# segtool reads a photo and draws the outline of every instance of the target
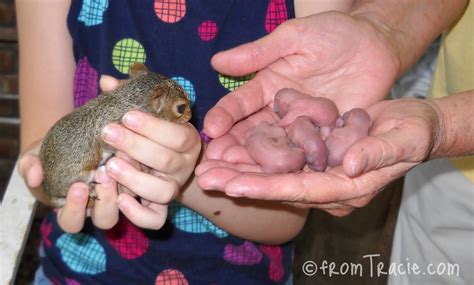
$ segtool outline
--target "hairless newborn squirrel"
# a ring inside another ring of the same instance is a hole
[[[184,90],[178,83],[161,75],[150,72],[143,64],[134,63],[129,70],[130,79],[113,91],[104,93],[59,120],[49,131],[44,139],[40,152],[40,157],[44,172],[43,190],[52,207],[63,207],[68,189],[74,182],[86,182],[89,187],[89,198],[88,207],[92,207],[97,195],[94,189],[95,184],[94,179],[95,170],[113,156],[116,150],[101,140],[101,130],[110,122],[120,122],[125,113],[131,110],[138,110],[166,120],[180,124],[188,121],[191,117],[190,103]]]
[[[323,171],[328,167],[334,167],[341,164],[345,153],[350,146],[357,141],[367,136],[372,123],[370,118],[365,110],[357,108],[349,111],[340,116],[336,104],[329,99],[321,97],[313,97],[295,90],[286,88],[276,92],[274,103],[274,111],[280,119],[277,123],[272,125],[267,122],[263,122],[256,126],[249,134],[246,141],[248,151],[251,158],[262,167],[263,171],[267,173],[284,173],[300,171],[306,165],[314,171]]]

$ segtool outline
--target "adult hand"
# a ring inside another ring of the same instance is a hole
[[[346,215],[356,208],[364,206],[370,202],[373,198],[385,185],[399,177],[403,176],[408,170],[427,159],[433,149],[438,149],[440,134],[443,128],[443,120],[434,102],[414,99],[401,99],[399,100],[383,101],[375,104],[367,109],[373,123],[369,136],[352,145],[348,150],[341,166],[330,169],[325,172],[314,172],[308,169],[298,173],[282,174],[277,175],[258,173],[258,169],[249,164],[237,164],[214,160],[200,166],[196,169],[199,185],[204,189],[216,189],[225,191],[229,196],[238,196],[259,199],[284,201],[300,207],[313,207],[323,209],[336,216]]]
[[[99,228],[104,229],[108,229],[114,226],[118,221],[118,209],[115,203],[117,195],[117,186],[115,182],[107,176],[103,169],[96,172],[95,180],[98,182],[95,189],[100,198],[94,204],[93,209],[87,209],[88,197],[88,186],[84,183],[75,183],[69,188],[64,207],[57,210],[58,220],[59,226],[65,231],[71,233],[79,232],[83,228],[86,217],[91,216],[93,223]],[[43,179],[43,170],[39,156],[39,152],[42,141],[35,143],[30,147],[20,156],[18,164],[19,172],[25,181],[30,190],[40,202],[47,204],[48,202],[44,196],[41,186]]]
[[[106,165],[107,174],[137,195],[139,200],[128,193],[120,193],[117,200],[118,206],[128,219],[138,226],[145,228],[157,229],[162,227],[166,220],[168,203],[172,201],[180,189],[188,180],[193,171],[201,149],[201,142],[199,134],[191,124],[187,123],[181,125],[162,120],[138,111],[129,111],[122,119],[122,125],[114,123],[107,125],[103,131],[103,140],[121,153],[125,154],[132,159],[127,161],[117,156],[110,159]],[[103,81],[107,88],[113,89],[120,83],[114,79],[107,76]],[[129,161],[134,161],[140,163],[135,165]]]
[[[304,18],[290,20],[280,25],[275,31],[259,40],[216,54],[212,59],[212,64],[217,71],[229,75],[238,76],[258,71],[254,78],[219,101],[216,106],[209,111],[205,119],[204,130],[207,135],[215,139],[209,146],[206,153],[209,159],[221,159],[226,149],[236,144],[239,137],[245,137],[245,133],[235,131],[224,136],[237,122],[266,107],[272,108],[274,95],[282,88],[292,88],[304,93],[329,98],[335,101],[341,113],[356,107],[366,107],[384,98],[399,73],[399,62],[392,47],[382,31],[374,24],[363,17],[354,17],[336,12],[329,12],[314,15]]]

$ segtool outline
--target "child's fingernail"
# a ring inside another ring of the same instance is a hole
[[[97,168],[96,175],[95,179],[97,180],[95,181],[101,184],[107,184],[114,180],[109,176],[107,174],[105,168],[105,166],[100,166],[102,167]]]
[[[111,160],[106,164],[106,168],[107,172],[109,172],[113,174],[119,174],[121,170],[121,168],[119,164],[116,160]]]
[[[120,130],[115,126],[111,125],[107,125],[102,131],[102,138],[107,142],[118,142],[121,136],[122,135]]]
[[[87,196],[88,196],[88,189],[85,188],[80,186],[76,186],[71,189],[71,190],[73,197],[77,199],[81,199],[81,200]]]
[[[135,128],[139,128],[142,124],[142,119],[140,115],[136,112],[129,112],[125,114],[122,120],[125,125],[129,127]]]
[[[124,201],[123,196],[124,195],[119,195],[117,198],[116,202],[117,206],[120,210],[123,210],[127,208],[127,204],[122,202]]]

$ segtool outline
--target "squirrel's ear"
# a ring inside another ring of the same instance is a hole
[[[129,73],[130,77],[133,78],[142,75],[146,75],[150,72],[146,66],[144,64],[140,63],[133,63],[130,68]]]
[[[166,88],[162,87],[157,87],[154,91],[153,89],[153,93],[149,98],[149,105],[156,113],[160,112],[164,105],[164,101],[168,94],[168,90]]]

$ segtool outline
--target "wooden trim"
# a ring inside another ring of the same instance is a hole
[[[18,171],[16,165],[15,167],[0,206],[0,250],[1,254],[0,261],[0,284],[13,284],[28,236],[35,211],[37,202],[28,189]]]

